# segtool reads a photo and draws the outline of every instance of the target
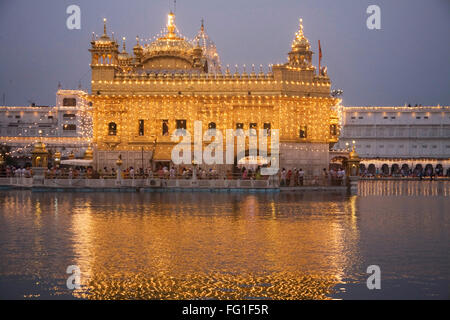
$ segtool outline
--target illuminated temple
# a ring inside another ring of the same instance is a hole
[[[213,128],[223,131],[227,129],[279,129],[280,149],[280,167],[293,168],[302,168],[312,174],[318,174],[324,168],[328,168],[330,146],[337,142],[339,131],[337,110],[340,100],[329,95],[331,83],[325,68],[318,70],[312,64],[311,46],[304,34],[302,20],[291,45],[286,63],[272,66],[268,72],[263,72],[262,66],[232,70],[222,66],[215,45],[207,35],[203,23],[193,41],[181,36],[176,26],[174,14],[169,13],[166,27],[154,41],[145,44],[138,38],[131,54],[108,33],[105,19],[103,36],[94,36],[91,45],[92,90],[89,98],[92,103],[93,117],[93,141],[95,149],[94,163],[97,168],[113,167],[120,154],[124,167],[132,166],[136,168],[152,166],[154,170],[161,165],[171,166],[171,151],[176,143],[170,139],[175,129],[185,129],[193,134],[195,120],[202,120],[203,132]],[[233,165],[215,165],[216,169],[220,171],[232,169]],[[235,159],[236,165],[241,159]]]

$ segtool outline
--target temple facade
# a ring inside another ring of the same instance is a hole
[[[262,66],[232,70],[222,67],[216,47],[206,33],[204,23],[193,40],[181,36],[176,26],[174,13],[169,13],[167,20],[167,26],[155,40],[144,45],[138,36],[132,54],[127,52],[124,41],[121,49],[117,40],[108,34],[105,19],[103,35],[99,37],[94,35],[91,43],[92,69],[91,93],[88,98],[92,103],[94,163],[97,168],[113,167],[120,154],[124,167],[146,168],[151,166],[155,171],[160,165],[171,166],[171,151],[177,143],[172,140],[175,129],[185,129],[193,135],[195,121],[202,121],[203,133],[210,129],[219,129],[225,134],[226,129],[254,129],[279,130],[279,150],[280,168],[302,168],[312,174],[319,174],[323,168],[328,168],[330,146],[337,142],[339,131],[338,111],[340,100],[331,96],[330,91],[331,82],[325,67],[318,71],[312,63],[313,54],[309,41],[305,36],[301,20],[290,49],[286,63],[272,66],[268,72],[263,72]],[[213,165],[217,171],[231,170],[241,160],[236,158],[234,165]]]

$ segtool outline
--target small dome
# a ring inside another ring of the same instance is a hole
[[[176,27],[175,22],[175,16],[171,11],[168,16],[167,31],[165,35],[159,38],[155,41],[145,47],[144,52],[147,54],[175,53],[186,53],[191,50],[195,47],[190,42],[180,35]]]
[[[106,26],[106,19],[107,18],[103,19],[104,25],[104,30],[103,34],[100,38],[96,39],[94,36],[93,42],[98,46],[105,46],[114,45],[115,43],[115,41],[108,36]]]
[[[294,49],[299,48],[304,48],[309,49],[310,45],[309,41],[305,36],[303,30],[303,22],[301,18],[299,21],[299,30],[296,32],[295,37],[292,43],[292,48]]]
[[[354,148],[353,149],[349,154],[349,159],[359,159],[359,156],[357,152],[356,152]]]
[[[33,153],[47,153],[46,147],[44,143],[40,141],[34,144],[34,148],[32,152]]]
[[[209,72],[217,73],[221,72],[220,59],[215,44],[209,37],[205,32],[204,23],[202,19],[202,21],[200,30],[194,39],[194,43],[197,43],[202,49],[203,53],[207,59]]]
[[[118,60],[122,61],[132,59],[131,55],[129,55],[126,51],[125,38],[123,38],[123,48],[122,52],[120,52],[118,56]]]
[[[165,38],[160,38],[149,45],[144,49],[146,53],[156,53],[169,52],[180,51],[185,52],[189,51],[193,49],[193,45],[187,41],[183,39],[179,38],[175,39]]]

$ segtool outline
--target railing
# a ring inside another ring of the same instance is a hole
[[[306,176],[302,179],[280,180],[279,176],[260,176],[243,178],[241,174],[215,175],[204,176],[198,175],[197,179],[193,179],[191,175],[166,175],[158,176],[137,174],[133,176],[124,172],[119,180],[115,174],[106,174],[98,175],[85,173],[81,174],[51,174],[46,173],[43,182],[44,186],[61,187],[113,187],[117,186],[140,187],[164,187],[227,188],[266,188],[314,186],[346,186],[345,179],[341,179],[325,178],[317,176]],[[23,186],[33,186],[33,178],[24,176],[10,177],[0,177],[0,185]]]
[[[282,179],[278,176],[259,176],[243,177],[242,174],[212,174],[206,175],[198,174],[197,179],[193,179],[191,174],[180,175],[180,174],[132,174],[124,171],[118,180],[115,173],[100,174],[93,172],[88,172],[68,174],[67,172],[61,173],[54,173],[45,173],[45,179],[42,179],[42,185],[49,187],[77,187],[110,188],[121,186],[128,187],[157,187],[180,188],[290,188],[313,187],[334,187],[347,186],[348,182],[348,177],[332,176],[323,176],[305,175],[303,179],[293,176],[289,179]],[[33,178],[28,173],[9,177],[4,174],[0,174],[0,186],[30,187],[33,186]],[[385,180],[419,180],[419,177],[408,176],[408,177],[390,177],[385,176],[373,177],[361,176],[360,178],[364,180],[370,180],[374,179]],[[433,177],[433,180],[450,180],[450,177],[443,176]],[[423,179],[430,180],[429,176]]]

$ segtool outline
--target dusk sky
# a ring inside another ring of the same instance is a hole
[[[318,39],[322,41],[323,65],[327,65],[333,89],[344,89],[343,105],[402,105],[406,103],[428,105],[450,105],[450,1],[446,0],[281,0],[277,1],[263,0],[178,0],[176,7],[176,24],[181,33],[188,38],[193,38],[200,27],[200,20],[204,18],[207,33],[216,44],[223,66],[245,65],[266,65],[286,62],[291,43],[298,28],[298,19],[303,17],[305,34],[310,41],[314,52],[313,63],[318,66]],[[157,34],[165,26],[167,14],[173,7],[173,1],[165,0],[94,1],[30,0],[0,0],[0,105],[5,94],[6,105],[28,105],[31,101],[41,105],[54,105],[58,81],[66,89],[76,89],[80,81],[83,88],[90,88],[90,58],[89,47],[93,31],[100,35],[103,30],[102,18],[108,18],[108,32],[114,31],[116,39],[127,38],[127,48],[130,52],[135,43],[135,37],[150,38]],[[66,26],[66,9],[71,3],[81,7],[81,30],[69,30]],[[366,25],[368,6],[376,4],[381,7],[381,30],[369,30]]]

